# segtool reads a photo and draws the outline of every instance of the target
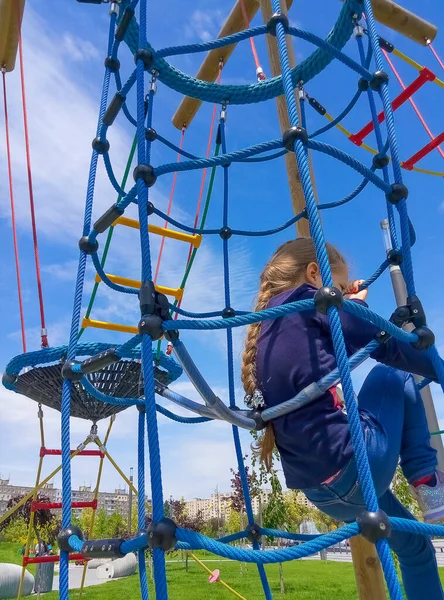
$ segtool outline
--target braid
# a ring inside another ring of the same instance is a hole
[[[242,363],[241,378],[246,395],[252,395],[257,388],[256,373],[256,366],[257,344],[261,328],[261,322],[249,326],[244,350],[242,358]],[[273,287],[272,282],[266,280],[262,281],[255,308],[255,312],[263,310],[267,307],[269,301],[273,295]]]

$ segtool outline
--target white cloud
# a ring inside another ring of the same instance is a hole
[[[96,58],[100,55],[98,50],[89,40],[85,40],[79,37],[66,33],[63,35],[62,48],[63,51],[71,60],[81,62]]]
[[[199,39],[205,42],[210,40],[216,37],[222,23],[223,22],[224,12],[218,9],[208,10],[204,10],[196,9],[191,15],[189,20],[185,27],[185,33],[187,38],[192,39]]]

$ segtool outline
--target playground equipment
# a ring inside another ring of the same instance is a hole
[[[443,140],[425,127],[431,143],[400,163],[392,113],[427,81],[443,83],[412,60],[422,77],[391,102],[388,93],[388,77],[384,70],[383,51],[390,52],[388,44],[377,35],[371,0],[345,0],[334,28],[325,40],[290,25],[282,2],[261,2],[266,24],[252,28],[249,23],[260,4],[239,0],[230,16],[232,30],[226,25],[225,36],[209,42],[156,50],[146,41],[147,1],[111,2],[109,38],[98,124],[93,147],[69,346],[49,350],[42,321],[42,350],[18,356],[7,365],[3,385],[43,403],[61,402],[63,485],[60,584],[61,599],[68,598],[68,561],[73,551],[88,558],[121,556],[137,550],[143,600],[148,597],[144,550],[152,547],[157,600],[167,598],[164,552],[172,548],[207,549],[223,557],[257,563],[266,598],[272,598],[263,564],[302,558],[360,533],[361,559],[371,546],[373,564],[378,551],[391,599],[402,597],[387,542],[391,529],[430,535],[444,535],[444,527],[391,518],[379,510],[365,451],[349,371],[362,363],[387,336],[397,337],[429,354],[443,385],[444,369],[416,292],[410,250],[415,237],[407,212],[407,189],[402,180],[402,168],[412,168]],[[342,381],[352,440],[367,510],[359,521],[322,536],[307,536],[262,528],[255,524],[242,457],[238,428],[261,430],[266,422],[309,403],[337,382]],[[245,531],[217,540],[178,527],[164,516],[156,411],[181,423],[203,423],[215,418],[231,424],[250,526]],[[139,407],[138,428],[139,443],[138,498],[139,535],[131,540],[82,540],[82,533],[71,524],[69,419],[73,411],[90,404],[97,411],[116,411],[133,404]],[[285,403],[261,413],[237,409],[234,389],[232,328],[313,308],[328,311],[338,368]],[[405,330],[357,304],[341,300],[332,284],[318,212],[352,201],[369,182],[382,191],[387,201],[390,246],[385,260],[364,285],[369,285],[387,269],[400,264],[408,295],[402,302],[413,331]],[[234,310],[231,304],[229,267],[229,241],[232,236],[270,235],[294,225],[313,236],[324,285],[316,301],[302,301],[252,314]],[[275,159],[285,155],[295,216],[278,228],[255,232],[230,228],[228,217],[229,164]],[[224,194],[222,227],[205,229],[207,201],[199,224],[201,196],[193,228],[176,220],[149,201],[149,190],[163,174],[211,168],[210,189],[218,166],[223,170]],[[81,328],[94,327],[136,334],[122,345],[78,344],[82,293],[86,262],[90,256],[97,273],[96,286],[99,282],[139,300],[141,318],[137,327],[97,321],[86,315]],[[197,157],[179,147],[166,140],[152,127],[157,80],[186,96],[173,121],[180,130],[188,126],[202,101],[221,104],[214,157]],[[192,313],[180,307],[185,281],[202,240],[206,235],[221,236],[224,260],[225,308],[213,313]],[[358,90],[344,112],[316,132],[306,132],[306,105],[328,115],[320,102],[308,96],[304,87],[335,58],[357,74]],[[227,152],[225,122],[232,105],[254,103],[277,97],[282,137],[234,152]],[[202,377],[179,335],[180,330],[227,330],[229,382],[229,406],[216,396]],[[267,34],[273,79],[265,79],[256,60],[258,84],[237,86],[220,84],[221,52],[225,52],[225,62],[236,43]],[[317,136],[338,124],[350,112],[361,94],[367,94],[373,121],[350,140],[362,147],[365,136],[374,131],[377,147],[370,167],[343,151],[317,140]],[[351,194],[339,201],[317,205],[310,175],[309,153],[328,154],[361,174],[362,182]],[[189,261],[180,287],[157,287],[150,260],[150,234],[173,237],[189,244]],[[140,281],[106,273],[103,267],[112,231],[118,224],[138,229],[141,240],[142,272]],[[113,173],[106,134],[120,112],[136,127],[136,137],[121,186]],[[346,310],[381,327],[380,338],[347,359],[337,310]],[[102,158],[118,199],[92,226],[90,221],[98,159]],[[173,55],[207,51],[208,76],[193,78],[175,69],[165,60]],[[376,569],[370,581],[360,575],[369,567],[362,562],[357,567],[361,597],[383,598],[385,591]],[[145,532],[145,421],[148,440],[154,520]],[[197,403],[171,390],[168,384],[180,375],[182,367],[206,404]],[[164,143],[179,153],[182,160],[154,167],[150,162],[152,143]],[[429,45],[437,30],[409,13],[408,30],[416,41]],[[123,40],[135,56],[136,68],[122,86],[118,54]],[[282,550],[260,551],[259,541],[261,534],[305,542]],[[318,49],[297,67],[291,49],[291,37],[307,40]],[[180,417],[156,403],[155,393],[199,415],[195,417]],[[382,8],[390,3],[377,0],[379,18],[388,23],[403,14],[400,6],[385,14]],[[352,34],[357,41],[359,63],[341,51]],[[136,184],[127,190],[128,173],[137,148]],[[131,114],[125,100],[136,85],[137,117]],[[252,551],[231,547],[229,542],[246,537],[253,543]],[[123,217],[126,208],[133,203],[138,206],[138,222]],[[181,367],[159,346],[163,336],[169,343]],[[109,231],[102,258],[98,259],[99,235]],[[149,222],[154,214],[169,224],[161,229]],[[118,90],[111,101],[107,101],[112,76]],[[151,74],[147,96],[145,84],[146,73]],[[383,114],[377,111],[378,96],[382,100]],[[400,228],[396,226],[395,213],[399,214]],[[139,4],[138,22],[134,12]],[[364,8],[365,22],[359,18]]]

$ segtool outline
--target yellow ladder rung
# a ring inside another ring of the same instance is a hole
[[[138,334],[138,327],[132,326],[121,324],[117,324],[108,322],[104,322],[92,319],[87,318],[83,318],[82,323],[82,328],[86,329],[88,327],[103,329],[107,330],[133,334]]]
[[[106,274],[109,279],[114,283],[137,289],[141,288],[141,281],[109,274]],[[174,297],[177,301],[181,300],[184,292],[184,288],[173,288],[157,285],[156,284],[155,288],[157,292]],[[98,283],[102,282],[100,276],[96,273],[95,282]]]
[[[200,246],[202,239],[202,235],[196,234],[191,234],[151,224],[148,225],[149,232],[157,235],[190,243],[196,248]],[[113,226],[122,225],[136,229],[140,229],[140,223],[136,220],[121,216],[113,224]]]

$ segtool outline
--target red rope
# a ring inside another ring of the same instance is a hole
[[[206,178],[207,170],[205,167],[202,172],[202,176],[197,205],[193,228],[197,228],[198,224]],[[217,105],[214,103],[210,127],[206,152],[206,158],[208,158],[210,154],[217,110]],[[223,66],[223,62],[219,62],[219,70],[217,80],[217,84],[220,84]],[[194,248],[192,244],[190,244],[187,260],[187,267],[190,260]],[[180,308],[183,299],[183,295],[176,305]],[[179,314],[175,312],[174,319],[178,318]]]
[[[429,128],[425,120],[422,116],[413,99],[411,98],[408,99],[412,106],[421,123],[429,136],[433,141],[435,138],[433,134]],[[405,91],[406,87],[403,82],[400,76],[389,57],[387,52],[383,49],[382,51],[390,67],[399,83]],[[438,145],[437,149],[442,157],[444,158],[444,152]]]
[[[41,345],[43,348],[48,347],[48,341],[47,337],[41,276],[36,223],[33,187],[30,150],[27,111],[27,107],[25,89],[25,81],[23,61],[23,53],[21,33],[19,31],[19,57],[23,115],[24,126],[25,144],[27,167],[27,172],[29,196],[34,251],[36,275],[38,292],[41,326]]]
[[[256,74],[259,81],[265,81],[266,77],[261,66],[257,52],[255,44],[254,39],[250,37],[249,39],[252,53],[254,60],[256,68]],[[250,25],[250,21],[246,9],[244,0],[240,0],[239,2],[246,29],[248,29]]]
[[[169,200],[167,211],[167,215],[170,216],[174,195],[177,179],[178,172],[177,171],[174,173],[173,180]],[[165,237],[162,237],[155,273],[154,278],[154,283],[156,283],[158,277],[160,266],[162,256],[165,242]],[[184,140],[185,132],[185,128],[182,128],[181,137],[179,147],[182,151]],[[177,158],[177,162],[179,163],[181,159],[181,155],[182,154],[178,153]],[[165,221],[164,227],[167,228],[169,222]]]
[[[444,70],[444,64],[433,47],[431,43],[428,45],[434,56],[438,62],[441,68]]]
[[[24,318],[20,271],[18,247],[15,212],[14,194],[13,190],[12,173],[12,168],[10,146],[9,124],[7,104],[7,95],[5,71],[6,70],[2,69],[3,89],[4,111],[7,160],[9,187],[11,211],[11,219],[13,234],[13,240],[15,259],[17,283],[21,328],[21,332],[23,352],[26,352],[26,342]]]

